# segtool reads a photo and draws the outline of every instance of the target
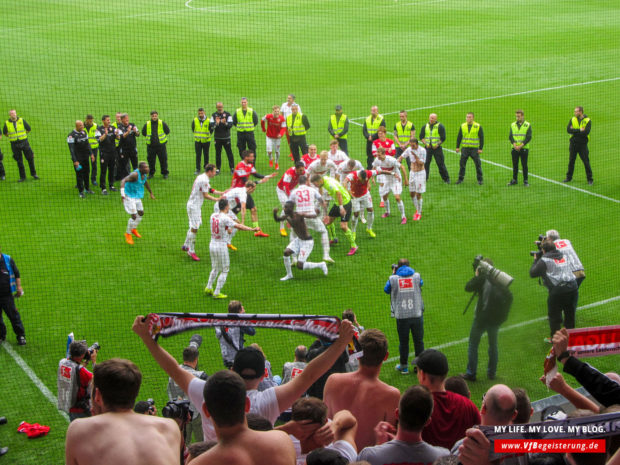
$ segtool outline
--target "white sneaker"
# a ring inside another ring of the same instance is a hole
[[[326,277],[328,273],[328,268],[326,263],[325,262],[321,262],[321,269]]]
[[[281,278],[280,277],[280,281],[286,281],[292,279],[293,279],[293,275],[288,275],[287,273],[287,275]]]

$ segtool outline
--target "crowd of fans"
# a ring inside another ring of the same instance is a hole
[[[605,453],[528,454],[524,453],[503,454],[495,452],[486,428],[528,423],[534,411],[525,390],[500,384],[492,385],[484,395],[480,409],[471,401],[467,382],[461,377],[448,378],[449,362],[444,353],[434,349],[425,349],[412,363],[418,383],[402,392],[379,379],[382,365],[388,356],[388,340],[379,329],[362,329],[351,310],[347,310],[341,323],[338,338],[329,344],[319,340],[309,348],[298,346],[294,349],[294,360],[284,364],[282,376],[274,375],[266,356],[256,343],[244,348],[243,336],[236,340],[232,364],[228,369],[208,375],[196,370],[200,341],[195,335],[184,353],[181,365],[152,338],[149,332],[149,317],[137,316],[133,328],[157,363],[170,377],[168,391],[171,403],[191,402],[191,411],[177,416],[164,414],[177,422],[157,417],[152,402],[137,402],[135,411],[148,415],[138,415],[132,411],[139,389],[139,370],[131,362],[115,359],[98,364],[93,370],[92,417],[72,422],[67,433],[66,451],[67,463],[108,463],[191,464],[228,463],[232,464],[343,465],[350,463],[368,463],[372,465],[405,464],[524,465],[528,464],[613,465],[620,463],[620,434],[607,436]],[[620,412],[620,377],[614,373],[603,374],[568,353],[568,332],[563,329],[553,335],[553,354],[564,370],[585,387],[592,397],[586,397],[568,385],[559,372],[548,384],[577,408],[568,417]],[[122,446],[130,440],[128,431],[140,425],[140,441],[108,450],[104,446],[118,436]],[[93,432],[99,428],[94,441],[102,444],[95,453],[81,446],[80,439]],[[562,420],[562,409],[556,407],[542,414],[542,420]],[[348,347],[354,337],[358,339],[361,352]],[[122,454],[131,457],[132,461],[120,460]],[[225,363],[231,348],[227,347]]]

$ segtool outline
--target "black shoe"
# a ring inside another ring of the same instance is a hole
[[[164,174],[163,177],[163,179],[168,179],[169,174],[168,176],[168,174]]]
[[[216,169],[216,175],[219,175],[220,173],[220,169]]]
[[[566,178],[561,182],[566,183],[570,182],[573,180],[569,178]]]
[[[91,180],[91,184],[95,186],[96,186],[98,185],[96,181],[97,180]]]
[[[3,175],[4,176],[0,176],[0,181],[4,181],[5,180],[5,176]]]
[[[517,180],[513,179],[507,184],[508,186],[517,185]],[[524,183],[527,184],[527,182]]]
[[[21,178],[16,182],[22,183],[20,182],[25,182],[26,180],[26,178]]]
[[[90,194],[94,194],[95,193],[91,190],[89,189],[85,191],[87,192],[86,193]]]
[[[26,345],[26,340],[25,336],[19,336],[17,339],[17,343],[22,346]]]
[[[108,191],[105,189],[102,190],[102,195],[108,195]]]
[[[0,418],[0,425],[3,425],[7,423],[7,418],[3,416],[1,417]]]
[[[591,178],[589,181],[588,179],[588,184],[591,185],[593,185],[593,181]]]
[[[495,374],[487,374],[487,378],[490,380],[495,380],[496,376]]]
[[[467,373],[464,373],[459,375],[461,378],[467,381],[470,381],[474,382],[476,381],[476,377],[475,375],[471,375]]]
[[[117,192],[119,190],[113,186],[111,186],[109,190],[113,192]]]
[[[462,179],[458,179],[456,183],[454,184],[458,185],[464,182],[463,181]]]
[[[197,169],[194,174],[195,175],[199,175],[201,172],[201,170]]]
[[[38,175],[34,174],[36,175],[32,175],[32,176],[34,180],[38,180],[40,179]]]
[[[8,447],[4,447],[0,448],[0,456],[5,455],[8,451]]]
[[[83,199],[84,197],[85,199],[85,194],[84,192],[80,192],[79,195],[79,197]]]
[[[450,179],[446,179],[448,180],[444,180],[445,183],[449,185],[450,183],[451,185],[451,183]]]
[[[524,187],[528,187],[530,186],[528,181],[524,181]]]
[[[483,181],[481,180],[479,180],[478,183],[479,185],[483,185]]]

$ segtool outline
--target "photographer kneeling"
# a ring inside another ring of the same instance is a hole
[[[85,341],[72,341],[69,347],[69,357],[61,360],[59,363],[57,384],[58,390],[58,409],[67,412],[71,421],[78,418],[91,417],[90,406],[90,402],[89,385],[92,379],[93,375],[85,366],[91,360],[93,368],[95,365],[99,346],[96,342],[89,349]]]
[[[557,249],[555,244],[551,240],[546,240],[541,243],[542,255],[537,254],[530,270],[531,278],[541,277],[549,292],[547,301],[550,338],[564,325],[567,329],[575,328],[575,318],[578,287],[576,278],[572,272],[569,261]]]
[[[498,361],[498,334],[500,326],[507,318],[513,299],[512,293],[507,289],[512,281],[511,277],[493,267],[492,259],[476,256],[473,265],[475,275],[465,286],[465,291],[475,293],[479,296],[469,337],[467,373],[461,375],[465,380],[476,381],[476,377],[478,361],[478,349],[481,337],[486,331],[488,336],[488,356],[487,377],[491,380],[495,379]]]

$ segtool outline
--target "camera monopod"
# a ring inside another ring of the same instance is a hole
[[[471,297],[465,308],[463,312],[463,316],[467,312],[472,302],[477,295],[479,293],[475,292],[474,292]]]

